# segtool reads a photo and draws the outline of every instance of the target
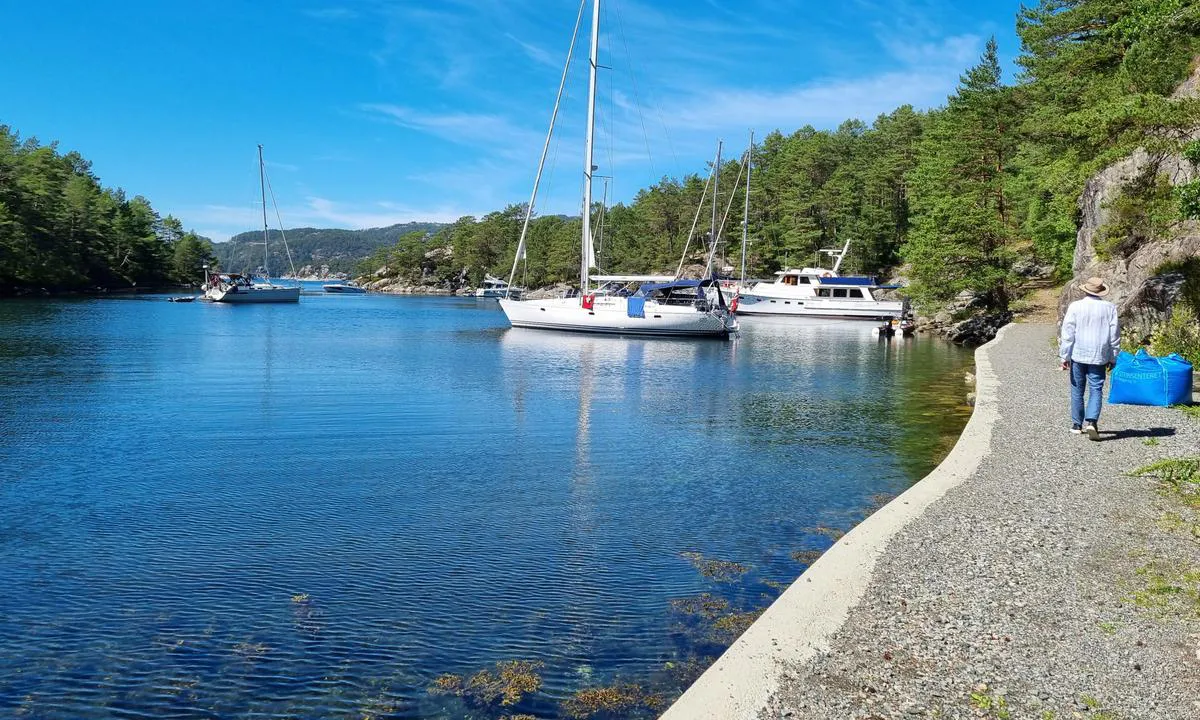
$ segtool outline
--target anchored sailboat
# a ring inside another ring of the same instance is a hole
[[[269,252],[269,235],[267,218],[265,165],[263,159],[263,146],[259,144],[258,153],[262,205],[264,254],[263,277],[257,283],[252,276],[233,273],[214,273],[209,276],[205,298],[214,302],[243,304],[252,303],[290,303],[299,301],[300,286],[284,286],[271,283],[268,270]]]
[[[500,300],[500,305],[512,326],[583,332],[649,335],[726,337],[738,327],[719,292],[711,300],[706,288],[715,281],[666,278],[658,276],[621,276],[622,281],[643,283],[633,295],[599,292],[589,286],[592,279],[603,282],[615,276],[590,277],[590,269],[596,265],[591,228],[593,177],[595,170],[593,152],[599,38],[600,0],[593,0],[592,13],[582,215],[580,289],[577,296],[539,300],[517,300],[510,294]],[[570,63],[569,52],[542,154],[509,281],[511,287],[519,263],[524,259],[526,238]],[[573,51],[583,12],[582,4],[571,46]]]

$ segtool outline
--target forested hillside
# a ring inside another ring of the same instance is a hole
[[[1199,0],[1043,0],[1018,12],[1017,26],[1022,45],[1016,84],[1005,84],[993,40],[942,107],[924,113],[905,106],[867,123],[851,118],[832,132],[805,127],[789,132],[773,131],[754,150],[755,177],[749,212],[751,275],[763,276],[784,265],[813,262],[816,249],[852,241],[849,270],[874,273],[904,265],[916,300],[933,307],[967,290],[986,308],[1006,309],[1024,269],[1048,265],[1064,280],[1069,273],[1079,219],[1078,200],[1088,176],[1140,146],[1159,153],[1181,152],[1200,116],[1195,98],[1171,99],[1172,90],[1188,76],[1200,46]],[[423,282],[457,282],[465,268],[468,282],[478,282],[485,271],[507,276],[519,236],[523,207],[513,206],[480,218],[464,218],[429,238],[408,236],[395,246],[382,249],[358,269],[364,274],[381,273]],[[601,270],[613,272],[674,270],[705,187],[702,175],[681,178],[667,178],[607,210]],[[1117,249],[1200,206],[1200,190],[1173,189],[1153,177],[1128,186],[1107,242]],[[579,220],[537,216],[531,223],[528,256],[518,279],[530,287],[577,279]],[[725,230],[735,245],[742,221],[741,202],[735,202]],[[737,160],[721,166],[721,188],[732,188],[739,171]],[[737,265],[735,249],[725,255]]]
[[[295,228],[286,230],[287,245],[297,270],[310,265],[315,271],[326,266],[331,273],[352,271],[359,262],[381,246],[395,244],[403,236],[412,232],[424,234],[436,232],[443,224],[416,222],[362,230]],[[232,271],[256,270],[263,266],[264,260],[261,231],[251,231],[237,234],[227,242],[214,244],[214,250],[222,268]],[[278,230],[270,230],[270,253],[268,268],[275,277],[290,273],[289,262]]]
[[[1176,157],[1200,164],[1195,128],[1200,125],[1200,101],[1191,93],[1172,96],[1200,53],[1200,0],[1043,0],[1018,12],[1017,27],[1022,44],[1015,83],[1007,85],[992,41],[941,108],[921,112],[905,105],[868,123],[852,118],[833,130],[802,129],[770,132],[754,149],[754,184],[749,215],[751,275],[763,276],[784,265],[814,262],[816,249],[852,241],[847,269],[876,273],[902,267],[917,303],[933,308],[966,290],[985,309],[1004,310],[1030,268],[1049,267],[1066,279],[1080,222],[1079,197],[1089,177],[1140,147],[1153,157]],[[226,270],[256,269],[262,265],[258,233],[245,233],[215,249],[170,217],[160,217],[145,198],[102,186],[87,160],[0,127],[0,291],[135,286],[193,279],[200,264],[218,259]],[[372,254],[356,271],[451,288],[479,282],[484,273],[509,274],[525,208],[515,204],[480,218],[466,217],[450,225],[416,224],[362,231],[300,229],[288,231],[295,264],[350,271],[357,258]],[[699,205],[702,219],[709,215],[704,171],[681,178],[666,178],[605,211],[600,269],[611,272],[674,271]],[[1102,256],[1121,257],[1186,220],[1200,216],[1200,180],[1178,184],[1154,170],[1124,182],[1094,248]],[[520,283],[535,286],[577,280],[579,219],[545,216],[533,218]],[[736,266],[743,203],[736,201],[725,226],[724,259]],[[291,269],[273,232],[269,268],[278,276]],[[722,164],[720,187],[731,193],[740,170],[737,158]],[[693,259],[702,257],[703,234],[691,244]]]
[[[143,196],[127,197],[123,190],[102,187],[89,162],[76,152],[60,153],[55,144],[43,146],[34,138],[23,140],[8,127],[0,124],[0,294],[34,289],[56,291],[96,288],[127,288],[198,280],[202,263],[214,261],[209,240],[184,231],[179,219],[160,216]]]

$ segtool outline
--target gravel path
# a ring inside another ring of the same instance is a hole
[[[998,380],[998,419],[993,429],[992,451],[973,474],[894,536],[873,571],[867,593],[832,639],[832,645],[809,662],[787,668],[760,718],[979,718],[1200,720],[1200,528],[1194,512],[1158,492],[1152,479],[1128,477],[1128,471],[1161,458],[1200,454],[1200,423],[1173,409],[1108,405],[1101,416],[1101,442],[1068,433],[1068,377],[1057,368],[1050,325],[1016,325],[989,352]]]

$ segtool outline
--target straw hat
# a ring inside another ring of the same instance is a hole
[[[1101,297],[1105,296],[1109,293],[1110,289],[1102,279],[1098,277],[1091,277],[1078,288],[1090,295]]]

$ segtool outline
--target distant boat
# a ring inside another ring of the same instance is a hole
[[[518,300],[524,291],[523,288],[512,286],[510,287],[507,281],[490,275],[485,275],[483,285],[475,291],[474,295],[478,298],[498,298],[507,297]]]
[[[263,278],[256,282],[253,276],[233,273],[224,274],[216,273],[210,275],[207,280],[205,298],[212,301],[235,304],[266,303],[284,303],[299,302],[301,286],[285,286],[273,284],[270,280],[267,270],[267,262],[269,258],[269,235],[267,221],[265,167],[263,159],[263,147],[260,143],[258,150],[262,206],[264,255]]]
[[[353,282],[340,282],[338,283],[325,284],[322,286],[325,293],[338,294],[362,294],[367,291]]]
[[[727,337],[737,329],[737,323],[719,292],[714,292],[715,302],[707,295],[713,280],[670,279],[666,282],[655,282],[647,277],[635,280],[642,283],[641,288],[631,295],[608,294],[591,286],[590,268],[597,265],[591,227],[591,213],[593,192],[595,112],[599,43],[600,0],[593,0],[589,70],[582,212],[580,290],[566,297],[537,300],[519,300],[512,297],[512,288],[498,301],[511,326],[578,332],[703,337]],[[514,277],[519,263],[526,258],[526,238],[530,218],[533,214],[539,185],[562,94],[561,84],[556,102],[514,261],[510,281]]]
[[[736,313],[743,315],[775,315],[849,320],[883,320],[904,319],[908,314],[907,302],[876,299],[875,292],[896,289],[900,286],[879,284],[875,278],[864,276],[841,276],[838,271],[849,246],[848,241],[841,250],[822,250],[836,259],[832,269],[816,267],[790,268],[778,272],[774,282],[761,281],[739,289],[736,298]]]

